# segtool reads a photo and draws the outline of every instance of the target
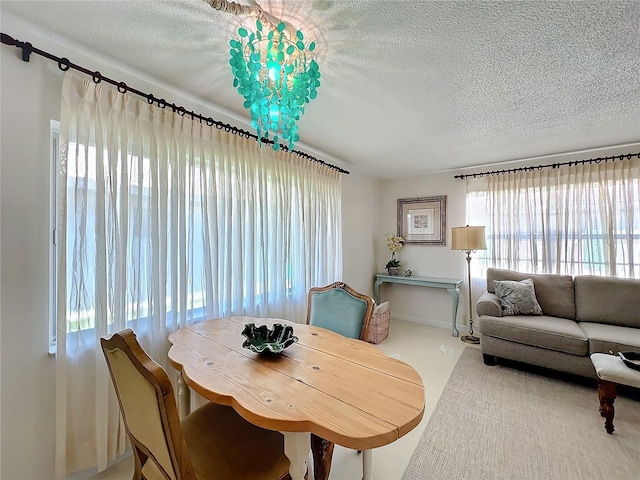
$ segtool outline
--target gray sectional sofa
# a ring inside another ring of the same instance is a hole
[[[593,276],[537,275],[501,269],[489,268],[487,272],[487,289],[478,300],[476,308],[481,336],[481,347],[485,363],[494,364],[500,358],[518,361],[586,377],[597,377],[589,355],[597,352],[640,351],[640,280]],[[536,298],[542,310],[542,315],[503,315],[503,309],[492,282],[505,280],[520,281],[528,278],[533,279]]]

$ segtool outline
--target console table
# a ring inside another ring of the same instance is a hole
[[[459,287],[463,280],[457,279],[419,276],[407,276],[380,274],[375,274],[374,295],[377,304],[380,304],[380,285],[384,283],[393,283],[404,284],[447,289],[452,296],[452,336],[458,337],[459,333],[456,327],[456,322],[459,299]]]

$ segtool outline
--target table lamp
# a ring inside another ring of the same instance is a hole
[[[468,282],[469,322],[469,335],[461,336],[461,340],[467,343],[479,344],[479,338],[473,335],[473,320],[471,290],[471,274],[470,269],[471,253],[480,250],[486,249],[485,230],[484,226],[467,226],[461,227],[451,227],[452,237],[451,250],[457,250],[462,253],[466,253],[466,257],[468,268]]]

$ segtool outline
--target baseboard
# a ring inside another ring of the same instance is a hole
[[[445,321],[439,320],[429,319],[407,315],[397,314],[392,311],[391,318],[393,319],[395,318],[400,320],[427,325],[430,326],[443,328],[451,331],[452,326],[451,321]],[[465,332],[468,326],[457,324],[456,327],[460,332]]]
[[[82,471],[69,474],[66,478],[66,480],[89,480],[99,474],[96,467],[93,467]],[[132,456],[132,452],[131,447],[128,447],[122,455],[120,455],[115,459],[110,461],[107,465],[107,470],[113,467],[118,468],[116,465],[123,461],[127,460]],[[102,474],[108,478],[112,478],[107,472]],[[115,474],[113,478],[119,478],[121,477],[116,477]],[[132,467],[134,462],[131,462]]]

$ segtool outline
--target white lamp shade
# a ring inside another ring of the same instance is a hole
[[[467,226],[461,227],[451,227],[452,238],[451,249],[454,250],[464,251],[471,250],[482,250],[486,249],[485,232],[485,226]]]

